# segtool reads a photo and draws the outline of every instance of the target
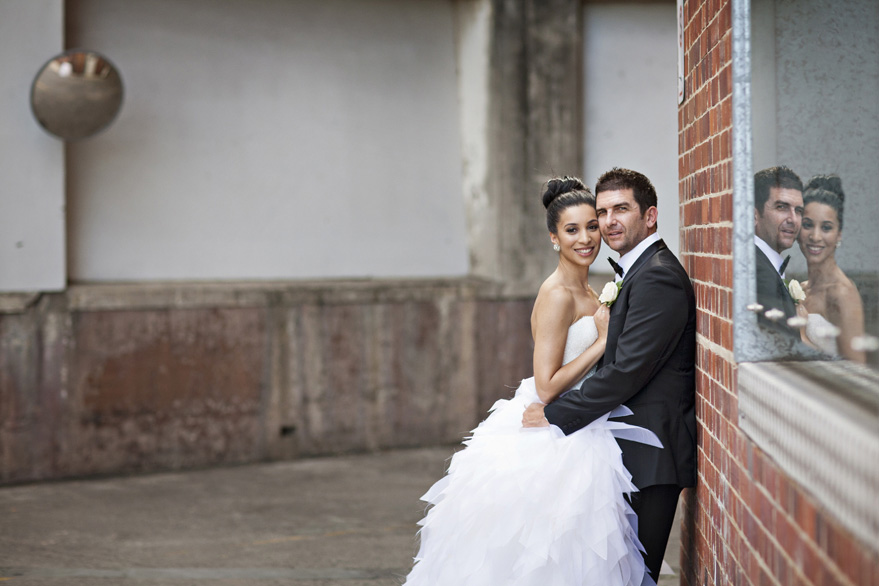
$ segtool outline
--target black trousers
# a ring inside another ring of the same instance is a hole
[[[638,537],[646,551],[644,555],[647,568],[654,580],[658,582],[659,575],[673,522],[680,493],[682,489],[676,485],[653,485],[645,488],[631,495],[630,501],[633,509],[638,517]]]

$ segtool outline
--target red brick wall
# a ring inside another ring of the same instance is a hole
[[[685,496],[681,583],[692,586],[712,584],[773,585],[879,585],[879,560],[869,547],[857,541],[824,512],[804,489],[793,482],[738,427],[738,403],[732,335],[732,49],[732,16],[730,0],[696,0],[684,2],[685,101],[679,109],[679,166],[682,231],[681,258],[693,281],[699,307],[697,365],[697,415],[699,424],[698,487]]]

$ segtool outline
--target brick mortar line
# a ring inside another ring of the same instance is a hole
[[[702,38],[707,36],[707,31],[720,17],[723,8],[721,8],[715,12],[713,18],[704,25],[701,29],[699,35],[694,38],[690,46],[691,47]],[[707,46],[701,59],[696,62],[696,65],[700,64],[707,57],[711,54],[711,52],[723,42],[724,37],[732,32],[731,27],[718,36],[718,40],[713,45]],[[694,18],[689,22],[684,25],[684,31],[694,22],[695,18]]]
[[[689,149],[682,152],[681,155],[685,155],[693,152],[697,149],[709,143],[720,135],[714,134],[693,145]],[[713,107],[703,113],[696,119],[688,125],[683,128],[684,131],[697,124],[699,120],[709,113],[713,109],[722,107],[723,100]],[[698,171],[706,170],[725,162],[732,162],[733,158],[731,157],[720,159],[715,163],[706,167],[699,168]],[[725,128],[720,132],[722,133],[728,128]]]
[[[714,80],[719,77],[724,70],[728,67],[731,67],[731,62],[719,67],[718,71],[711,76],[705,79],[702,84],[695,88],[691,93],[689,98],[685,99],[684,103],[679,106],[685,108],[687,104],[692,102],[699,93]],[[725,96],[714,105],[721,105],[726,99],[731,99],[732,95],[731,90],[730,93],[723,95]],[[692,73],[704,59],[704,58],[695,65],[697,66],[690,69],[687,74],[692,74]],[[710,52],[706,54],[706,58],[710,56]],[[687,128],[693,125],[691,124],[684,127]],[[684,78],[689,77],[686,74]]]
[[[718,405],[711,401],[703,395],[703,399],[704,403],[710,407],[714,411],[728,424],[732,426],[737,429],[739,429],[737,424],[736,424],[726,417],[720,409]],[[719,441],[719,437],[710,431],[706,430],[709,435]],[[716,383],[720,386],[718,382],[714,379],[707,373],[705,373],[707,377]]]
[[[719,381],[714,377],[706,370],[702,369],[702,371],[709,380],[714,383],[718,386],[725,389],[726,387],[722,385],[720,381]],[[709,401],[707,401],[709,405],[716,409],[718,407]]]
[[[703,313],[713,317],[716,317],[724,321],[724,322],[733,323],[732,318],[727,316],[721,315],[717,313],[710,311],[706,309],[702,309]],[[727,350],[721,346],[720,345],[720,349]],[[715,343],[712,342],[712,344],[717,344]]]
[[[712,19],[703,26],[698,36],[693,39],[691,46],[701,39],[706,35],[707,30],[711,27],[713,23],[719,19],[723,8],[721,5],[715,12]],[[697,65],[703,61],[722,41],[724,37],[732,32],[731,30],[726,30],[719,38],[717,42],[706,49],[703,57],[695,64]],[[685,31],[696,19],[695,13],[690,21],[685,24],[684,29]],[[699,8],[706,7],[705,2]],[[699,10],[695,12],[698,14]]]
[[[733,228],[733,222],[725,220],[720,222],[707,224],[696,224],[688,226],[683,226],[681,229],[684,231],[690,231],[699,229],[710,228]],[[690,253],[695,253],[695,251],[686,251]],[[701,200],[689,200],[687,201],[699,201]]]
[[[693,118],[693,120],[679,129],[678,134],[679,136],[696,124],[696,122],[712,111],[721,108],[728,101],[732,102],[732,94],[730,93],[725,95],[716,102],[709,102],[708,107],[702,111],[698,112],[698,116]],[[728,66],[725,66],[711,77],[707,79],[694,93],[695,94],[700,92],[713,82],[717,78],[719,78],[722,72]],[[686,105],[689,100],[685,100],[685,102],[679,106],[679,110],[686,107]],[[721,132],[731,131],[732,127],[725,127]],[[720,135],[710,135],[710,139],[716,138]],[[704,143],[707,139],[693,146],[698,146]]]
[[[701,119],[712,111],[722,107],[726,101],[732,101],[732,94],[730,93],[725,95],[716,102],[709,103],[707,108],[698,112],[694,112],[694,116],[692,120],[678,131],[679,136],[692,127]],[[728,66],[724,66],[715,74],[696,89],[690,99],[679,106],[679,110],[687,107],[696,94],[701,92],[717,78],[719,78],[723,70]],[[717,138],[720,134],[713,134],[692,146],[692,148],[683,152],[691,152],[694,148],[699,146],[712,139]],[[732,130],[731,126],[722,128],[721,133]]]
[[[688,251],[683,253],[690,256],[698,258],[710,258],[726,260],[727,259],[732,260],[733,256],[731,254],[727,255],[717,254],[713,253],[693,252]],[[695,279],[696,281],[701,282],[709,283],[711,281],[703,281],[699,279]],[[693,278],[691,276],[691,281]]]
[[[714,355],[719,357],[724,358],[721,353],[726,350],[723,345],[713,341],[709,338],[703,334],[699,334],[707,341],[704,345],[707,349],[709,343],[717,347],[713,350],[710,350],[716,354]],[[710,316],[715,317],[725,322],[729,323],[731,322],[727,318],[723,317],[706,312]],[[721,381],[714,381],[718,383]],[[729,362],[733,362],[730,359]],[[732,352],[731,350],[728,352]]]
[[[714,519],[709,510],[701,506],[701,502],[699,507],[708,521],[710,527],[718,538],[718,542],[722,545],[722,547],[731,553],[732,550],[729,544],[722,536],[722,532],[719,527],[715,524]],[[741,572],[747,582],[753,586],[754,583],[749,579],[747,572],[745,572],[739,559],[732,555],[729,556],[733,563],[741,569]],[[725,570],[724,566],[717,564],[716,566],[726,579],[729,584],[728,574]],[[722,503],[719,497],[708,487],[708,494],[718,503]],[[709,542],[708,536],[697,527],[704,543],[708,546]],[[716,561],[718,557],[715,551],[711,551]],[[702,476],[704,483],[708,486],[707,479]],[[711,462],[706,453],[706,461]],[[702,563],[703,567],[707,567],[708,564]],[[710,560],[699,560],[704,562]],[[724,507],[724,511],[729,510]],[[743,543],[748,543],[744,539]],[[771,572],[766,572],[771,576]]]
[[[712,193],[701,196],[686,199],[685,201],[681,202],[684,205],[691,202],[704,202],[706,201],[710,203],[710,200],[715,199],[721,198],[734,195],[733,194],[732,190],[719,193]]]
[[[697,169],[692,173],[680,178],[680,183],[688,178],[694,178],[699,172],[708,170],[719,166],[725,163],[732,163],[733,161],[732,157],[719,159],[708,165]],[[692,152],[698,147],[707,143],[707,140],[693,146],[691,149],[682,152],[679,161],[685,155]],[[712,195],[716,195],[720,193],[732,193],[732,189],[728,190],[728,191],[716,193],[708,193],[703,197],[708,197]]]
[[[703,171],[716,170],[716,168],[726,164],[732,164],[733,162],[731,158],[725,158],[723,159],[719,159],[705,166],[698,168],[696,173],[693,173],[680,178],[678,183],[682,183],[691,178],[695,180],[698,173]],[[693,201],[700,199],[707,199],[713,197],[717,197],[733,193],[732,186],[731,188],[716,192],[708,192],[693,199]],[[696,148],[689,151],[684,151],[682,155],[686,155]],[[702,142],[697,147],[706,143]],[[683,157],[679,157],[680,161]]]
[[[706,171],[710,170],[724,164],[732,164],[733,160],[731,156],[726,158],[713,160],[713,162],[707,165],[696,169],[697,172]],[[677,160],[680,160],[687,155],[695,151],[699,148],[708,145],[712,139],[706,139],[701,142],[692,146],[692,148],[681,152],[681,157]],[[732,193],[732,187],[729,190],[715,194],[706,194],[709,195],[716,195],[724,193]],[[690,177],[695,177],[695,173],[679,179],[681,181]]]
[[[736,531],[742,542],[773,582],[780,585],[770,568],[750,542],[737,522],[731,510],[724,506],[723,511],[729,513],[725,515],[730,526]],[[707,519],[717,538],[724,548],[731,553],[730,558],[742,571],[743,575],[749,584],[753,584],[741,563],[741,560],[732,554],[733,550],[728,540],[724,538],[720,527],[715,522],[709,511],[705,511]],[[750,506],[744,507],[749,511],[765,534],[770,535],[756,513]],[[724,502],[703,477],[708,493],[719,504]],[[726,484],[730,487],[730,492],[737,496],[744,506],[747,502],[740,494],[728,481]],[[722,476],[718,468],[706,453],[705,460],[710,463],[718,477]],[[732,456],[728,449],[720,443],[714,435],[709,433],[711,437],[715,439],[728,455]],[[739,463],[738,459],[733,458],[734,463]],[[727,480],[726,476],[722,477]]]
[[[714,355],[725,359],[732,364],[734,359],[734,354],[732,351],[725,348],[708,339],[704,334],[696,332],[697,344],[700,344],[704,347],[711,350]],[[707,376],[719,384],[719,381],[718,381],[709,375]]]

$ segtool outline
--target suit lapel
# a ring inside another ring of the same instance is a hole
[[[625,320],[624,316],[628,309],[628,291],[637,272],[655,255],[662,250],[668,249],[664,242],[660,239],[648,247],[638,258],[632,266],[626,273],[618,299],[611,308],[611,319],[614,326],[609,334],[606,350],[599,363],[599,367],[614,362],[618,335],[622,330],[623,325],[619,320]]]
[[[640,268],[644,266],[648,260],[661,250],[667,249],[666,243],[661,239],[651,245],[638,257],[633,265],[626,273],[623,279],[624,285],[633,278]]]
[[[757,263],[763,265],[763,274],[771,276],[774,287],[774,292],[773,296],[782,306],[781,308],[789,318],[796,314],[796,308],[794,304],[784,280],[775,267],[760,247],[755,245]],[[759,293],[760,283],[758,283],[758,291]]]

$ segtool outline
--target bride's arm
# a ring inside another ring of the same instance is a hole
[[[535,384],[538,396],[543,403],[551,402],[587,373],[598,361],[605,352],[607,328],[607,308],[602,305],[596,315],[599,337],[589,348],[568,364],[562,365],[568,330],[573,320],[573,302],[568,293],[561,290],[549,291],[545,301],[536,306],[533,322],[534,348],[533,361]]]
[[[836,287],[828,292],[827,300],[828,320],[838,326],[840,330],[840,334],[837,340],[838,349],[843,358],[864,364],[866,360],[865,351],[853,349],[851,343],[853,338],[864,335],[864,317],[862,300],[856,287],[850,282],[842,286]]]

